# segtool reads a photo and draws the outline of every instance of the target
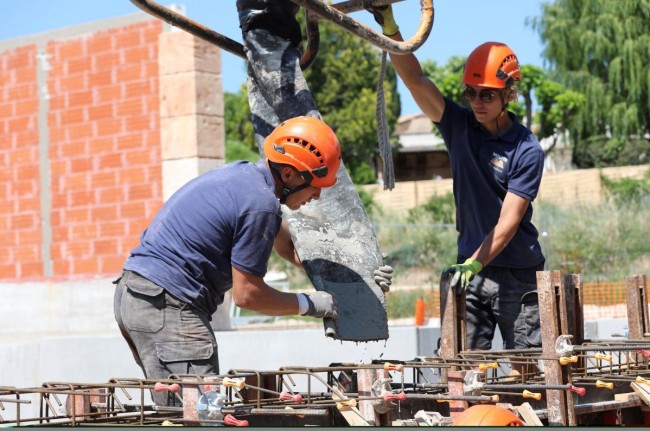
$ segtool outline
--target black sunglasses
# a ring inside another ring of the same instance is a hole
[[[486,103],[491,103],[494,99],[498,92],[493,90],[482,90],[478,93],[473,87],[466,87],[463,91],[462,96],[468,101],[472,101],[478,96],[480,100]]]

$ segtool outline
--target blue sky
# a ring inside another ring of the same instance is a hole
[[[536,32],[525,24],[526,19],[541,15],[541,5],[551,0],[503,0],[496,2],[485,0],[434,0],[435,20],[432,32],[426,43],[415,52],[420,60],[433,60],[443,66],[452,55],[468,55],[473,48],[488,40],[504,42],[514,50],[522,63],[545,66],[541,54],[543,46]],[[130,0],[15,0],[4,2],[2,26],[0,26],[0,40],[6,40],[78,24],[141,12]],[[185,5],[188,17],[205,25],[237,41],[242,41],[234,0],[181,0],[176,3]],[[420,21],[419,0],[406,0],[394,5],[394,12],[405,38],[411,38],[415,33]],[[244,63],[241,59],[224,51],[222,57],[224,91],[236,92],[245,79]],[[401,82],[397,85],[401,95],[403,115],[420,112]],[[377,29],[369,13],[362,11],[351,16]],[[167,6],[169,2],[159,1]]]

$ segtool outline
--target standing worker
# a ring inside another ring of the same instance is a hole
[[[535,272],[543,270],[545,260],[538,239],[538,232],[532,223],[532,203],[538,192],[542,176],[544,155],[536,137],[507,108],[509,102],[517,100],[518,92],[516,85],[522,78],[518,59],[512,50],[503,43],[487,42],[476,48],[467,58],[462,79],[462,94],[469,104],[469,109],[461,106],[441,94],[436,85],[423,73],[420,63],[413,54],[390,56],[396,71],[425,115],[433,121],[443,137],[451,162],[458,237],[457,263],[444,269],[443,275],[453,274],[451,285],[459,293],[466,292],[467,349],[490,350],[496,326],[499,327],[506,349],[535,347],[541,345]],[[393,16],[391,5],[371,10],[385,35],[397,41],[403,40]]]
[[[293,211],[320,197],[322,188],[334,186],[341,159],[341,150],[335,133],[321,120],[310,117],[296,117],[280,123],[266,139],[264,145],[265,158],[256,164],[243,161],[234,162],[201,175],[181,187],[165,204],[141,236],[140,244],[133,249],[124,266],[122,275],[117,281],[114,304],[115,319],[137,362],[148,379],[167,379],[170,374],[188,374],[209,375],[219,374],[217,342],[209,321],[230,288],[233,300],[239,307],[268,315],[299,315],[337,319],[337,303],[329,292],[320,291],[309,294],[297,294],[281,292],[267,285],[263,279],[272,249],[297,267],[303,267],[295,251],[287,225],[282,219],[281,203]],[[154,403],[165,406],[168,395],[153,393]],[[377,280],[388,288],[392,281],[390,275]]]

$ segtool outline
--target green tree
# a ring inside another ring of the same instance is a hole
[[[546,44],[544,55],[549,62],[555,77],[568,88],[584,95],[584,109],[580,109],[570,127],[574,162],[579,167],[618,165],[630,162],[629,147],[638,147],[640,151],[631,151],[641,154],[648,145],[647,135],[650,131],[650,51],[650,0],[558,0],[544,4],[542,15],[531,22]],[[637,163],[647,163],[648,156],[631,160]]]

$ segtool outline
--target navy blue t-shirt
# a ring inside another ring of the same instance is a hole
[[[274,180],[265,163],[260,161],[256,164],[240,161],[210,171],[192,180],[179,189],[165,204],[141,236],[140,245],[133,249],[123,269],[133,271],[161,286],[172,295],[209,315],[213,314],[223,301],[224,295],[232,286],[232,266],[242,271],[261,277],[265,275],[270,254],[281,223],[281,210],[279,201],[275,195]]]
[[[456,227],[459,233],[458,242],[458,254],[469,257],[476,251],[486,236],[497,224],[506,193],[511,192],[532,202],[538,193],[543,171],[544,153],[537,139],[529,129],[522,125],[512,113],[508,113],[515,124],[502,136],[491,136],[480,126],[471,110],[445,98],[445,110],[439,123],[435,123],[443,138],[450,157],[453,180],[453,191],[456,208]],[[531,221],[533,210],[531,203],[523,216],[515,235],[506,247],[489,265],[514,268],[527,268],[540,264],[544,259],[538,239],[538,232]]]

